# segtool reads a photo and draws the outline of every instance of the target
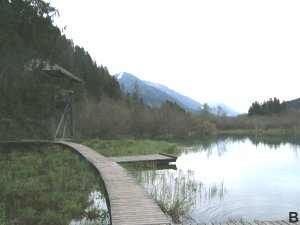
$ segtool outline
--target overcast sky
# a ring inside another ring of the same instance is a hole
[[[300,0],[294,0],[190,0],[51,0],[51,4],[59,10],[61,17],[55,19],[55,23],[61,28],[67,26],[64,32],[68,38],[73,39],[74,44],[84,47],[98,64],[102,64],[107,67],[112,75],[121,72],[129,72],[145,80],[163,84],[202,103],[207,102],[221,102],[238,111],[247,112],[252,102],[257,101],[261,102],[275,96],[281,100],[288,100],[300,98]]]

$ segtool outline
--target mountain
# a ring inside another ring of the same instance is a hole
[[[175,102],[183,108],[188,111],[194,111],[202,109],[202,104],[194,100],[175,91],[163,85],[147,81],[142,80],[130,73],[123,72],[116,75],[115,76],[124,92],[133,93],[135,89],[135,85],[137,84],[139,94],[145,104],[151,106],[155,107],[159,106],[168,100],[169,101]]]
[[[208,104],[210,108],[211,113],[215,114],[216,115],[220,115],[225,114],[227,116],[236,116],[240,114],[242,114],[238,112],[230,108],[230,107],[223,103],[219,103],[213,102]]]
[[[291,101],[286,101],[284,102],[286,105],[288,109],[299,110],[300,108],[300,98],[296,98],[298,99],[290,100]]]
[[[189,97],[183,95],[163,85],[147,81],[142,80],[132,74],[125,72],[123,72],[118,74],[114,75],[120,84],[121,87],[125,93],[127,92],[131,94],[135,91],[135,85],[137,84],[138,89],[140,97],[142,98],[144,103],[149,106],[155,107],[159,106],[165,102],[166,100],[170,101],[175,102],[183,108],[188,111],[199,111],[203,108],[202,104]],[[241,113],[235,111],[226,105],[222,103],[210,103],[209,106],[213,114],[217,115],[221,114],[225,114],[228,116],[236,116]]]

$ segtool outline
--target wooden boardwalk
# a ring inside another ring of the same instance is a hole
[[[133,176],[129,174],[126,170],[116,163],[109,160],[95,151],[85,146],[74,143],[60,141],[62,142],[55,142],[75,150],[79,153],[95,166],[101,175],[107,190],[109,201],[109,205],[111,217],[111,221],[113,225],[127,225],[166,224],[170,224],[170,222],[154,201],[138,183]]]
[[[164,163],[175,162],[177,158],[177,157],[165,154],[159,153],[161,154],[143,155],[132,156],[114,157],[107,157],[108,160],[119,163],[126,163],[143,162],[147,162]]]

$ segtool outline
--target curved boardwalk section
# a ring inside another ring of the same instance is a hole
[[[170,222],[154,201],[129,173],[123,168],[116,163],[109,160],[95,151],[85,146],[75,143],[60,141],[62,142],[55,142],[73,149],[80,153],[84,157],[95,166],[100,173],[105,184],[108,193],[112,224],[115,225],[127,225],[166,224],[170,224]]]

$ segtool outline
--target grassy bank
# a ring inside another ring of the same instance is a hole
[[[58,225],[63,224],[68,224],[72,221],[79,221],[85,218],[92,222],[100,222],[107,220],[108,214],[107,210],[99,210],[94,204],[94,199],[90,197],[92,192],[103,193],[104,189],[100,176],[91,166],[88,162],[84,160],[78,155],[68,149],[64,149],[58,146],[45,146],[39,147],[35,146],[19,147],[0,146],[0,224],[22,225],[41,224],[54,224]],[[105,200],[102,194],[103,202]]]
[[[79,143],[85,145],[95,150],[101,154],[107,157],[119,156],[136,155],[140,155],[155,154],[161,152],[171,154],[177,154],[180,149],[177,145],[166,141],[144,140],[125,139],[117,140],[111,140],[89,139],[84,139],[76,141]]]

